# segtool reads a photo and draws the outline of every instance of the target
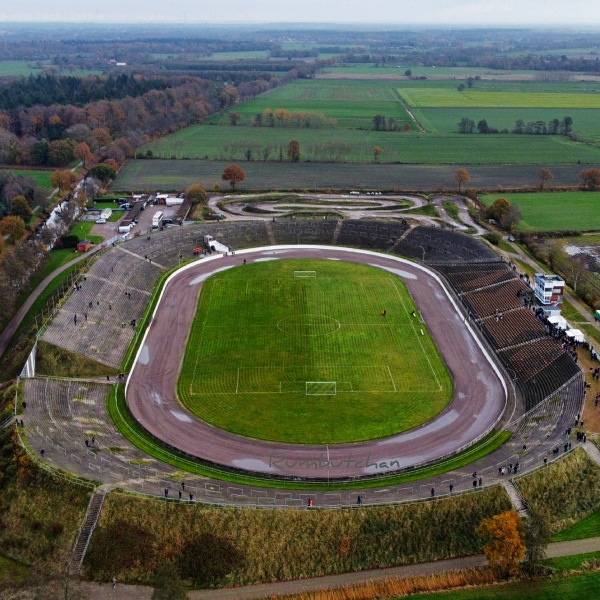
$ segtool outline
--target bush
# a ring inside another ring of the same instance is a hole
[[[73,234],[68,234],[60,237],[60,243],[63,248],[76,248],[80,241],[80,239],[77,235]]]
[[[483,237],[492,244],[498,246],[502,238],[502,237],[499,232],[495,231],[485,234]]]

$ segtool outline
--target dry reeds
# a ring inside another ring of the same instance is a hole
[[[401,597],[416,593],[431,592],[465,587],[491,584],[495,582],[495,578],[491,569],[487,568],[467,569],[419,576],[396,578],[395,577],[332,589],[320,590],[285,596],[277,596],[278,600],[369,600],[379,598]]]

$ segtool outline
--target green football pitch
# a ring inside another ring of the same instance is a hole
[[[196,316],[191,328],[178,385],[179,396],[184,405],[203,420],[224,429],[255,438],[297,443],[342,443],[383,437],[421,425],[439,413],[451,400],[453,389],[451,378],[403,282],[381,269],[331,260],[274,260],[244,265],[214,275],[203,284]]]

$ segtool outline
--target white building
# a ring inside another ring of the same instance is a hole
[[[565,282],[558,276],[553,274],[537,273],[536,272],[534,282],[534,295],[542,306],[557,305],[561,305],[563,297]]]

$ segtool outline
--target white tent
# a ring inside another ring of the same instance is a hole
[[[548,322],[560,329],[565,330],[569,329],[569,326],[565,318],[559,315],[557,316],[552,316],[548,318]]]
[[[583,342],[585,341],[585,337],[583,333],[579,330],[577,329],[570,329],[566,331],[566,333],[567,337],[572,340],[576,342]]]

